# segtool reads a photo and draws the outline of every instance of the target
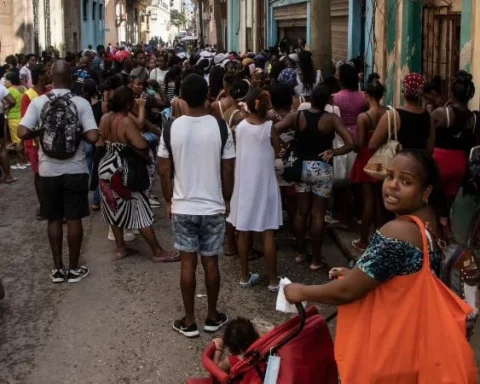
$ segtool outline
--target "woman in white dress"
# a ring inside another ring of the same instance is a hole
[[[236,127],[236,145],[237,151],[235,175],[235,184],[231,204],[231,211],[227,220],[238,230],[238,251],[241,267],[241,277],[240,286],[245,287],[251,287],[259,281],[259,275],[250,272],[248,265],[249,247],[251,240],[252,232],[261,232],[263,236],[264,250],[267,266],[269,282],[268,289],[272,291],[278,291],[275,232],[282,224],[282,213],[280,192],[275,172],[275,158],[280,151],[280,140],[270,121],[266,120],[270,102],[269,93],[258,88],[249,91],[246,101],[247,118]]]

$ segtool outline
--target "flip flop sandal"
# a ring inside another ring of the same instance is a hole
[[[355,248],[357,250],[364,252],[367,248],[368,247],[363,248],[358,245],[360,243],[360,239],[356,239],[358,240],[353,240],[351,244],[353,248]]]
[[[171,263],[180,261],[180,254],[181,253],[177,252],[173,256],[165,258],[158,258],[152,257],[152,261],[158,263]]]
[[[250,273],[250,277],[248,282],[245,283],[240,281],[240,283],[239,283],[241,288],[249,288],[253,286],[259,282],[260,278],[260,277],[258,274]]]
[[[269,290],[267,291],[274,293],[278,293],[279,289],[279,285],[274,286],[270,285],[268,285],[267,289]]]

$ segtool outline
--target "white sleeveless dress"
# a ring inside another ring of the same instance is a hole
[[[236,161],[234,190],[231,202],[231,212],[227,219],[238,231],[249,231],[262,232],[266,230],[276,230],[283,224],[280,192],[275,172],[275,154],[271,142],[271,134],[272,122],[268,121],[262,125],[252,125],[244,119],[236,128]]]

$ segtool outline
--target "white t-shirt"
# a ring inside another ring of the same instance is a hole
[[[32,81],[31,70],[25,65],[20,69],[19,73],[21,78],[24,77],[28,78],[27,79],[27,86],[28,88],[32,88],[33,86]]]
[[[233,137],[229,127],[228,139],[224,148],[223,155],[221,155],[221,148],[222,144],[219,125],[216,119],[209,115],[200,117],[182,116],[174,121],[171,128],[170,141],[175,169],[172,205],[172,213],[177,214],[210,216],[209,215],[225,214],[225,206],[222,191],[221,166],[221,159],[235,159],[235,149]],[[169,153],[165,145],[162,133],[158,154],[162,158],[169,158]]]
[[[2,102],[5,97],[10,94],[9,90],[2,84],[0,82],[0,113],[1,115],[4,111],[3,108],[3,104]],[[3,129],[3,127],[0,127],[0,129]]]
[[[54,159],[44,154],[41,147],[39,149],[39,174],[43,177],[51,177],[60,176],[66,174],[88,174],[88,171],[84,147],[84,142],[82,141],[74,156],[65,160]],[[21,125],[32,131],[38,130],[40,126],[40,115],[42,110],[48,99],[47,95],[42,95],[31,102],[20,124]],[[91,130],[98,130],[98,129],[90,103],[86,99],[76,96],[71,99],[77,107],[79,120],[84,133]],[[52,91],[57,95],[62,96],[72,91],[67,89],[56,89]]]
[[[153,80],[157,81],[162,87],[164,83],[164,81],[165,76],[168,72],[168,70],[161,70],[160,68],[156,68],[152,70],[150,74],[150,79]]]

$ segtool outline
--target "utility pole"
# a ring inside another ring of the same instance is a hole
[[[331,25],[331,0],[316,0],[311,2],[311,42],[312,57],[316,68],[322,70],[323,77],[332,72],[333,63],[332,62],[332,48]]]
[[[199,13],[199,40],[200,46],[204,46],[204,40],[203,21],[203,0],[198,0],[198,5],[199,5],[198,9]]]

